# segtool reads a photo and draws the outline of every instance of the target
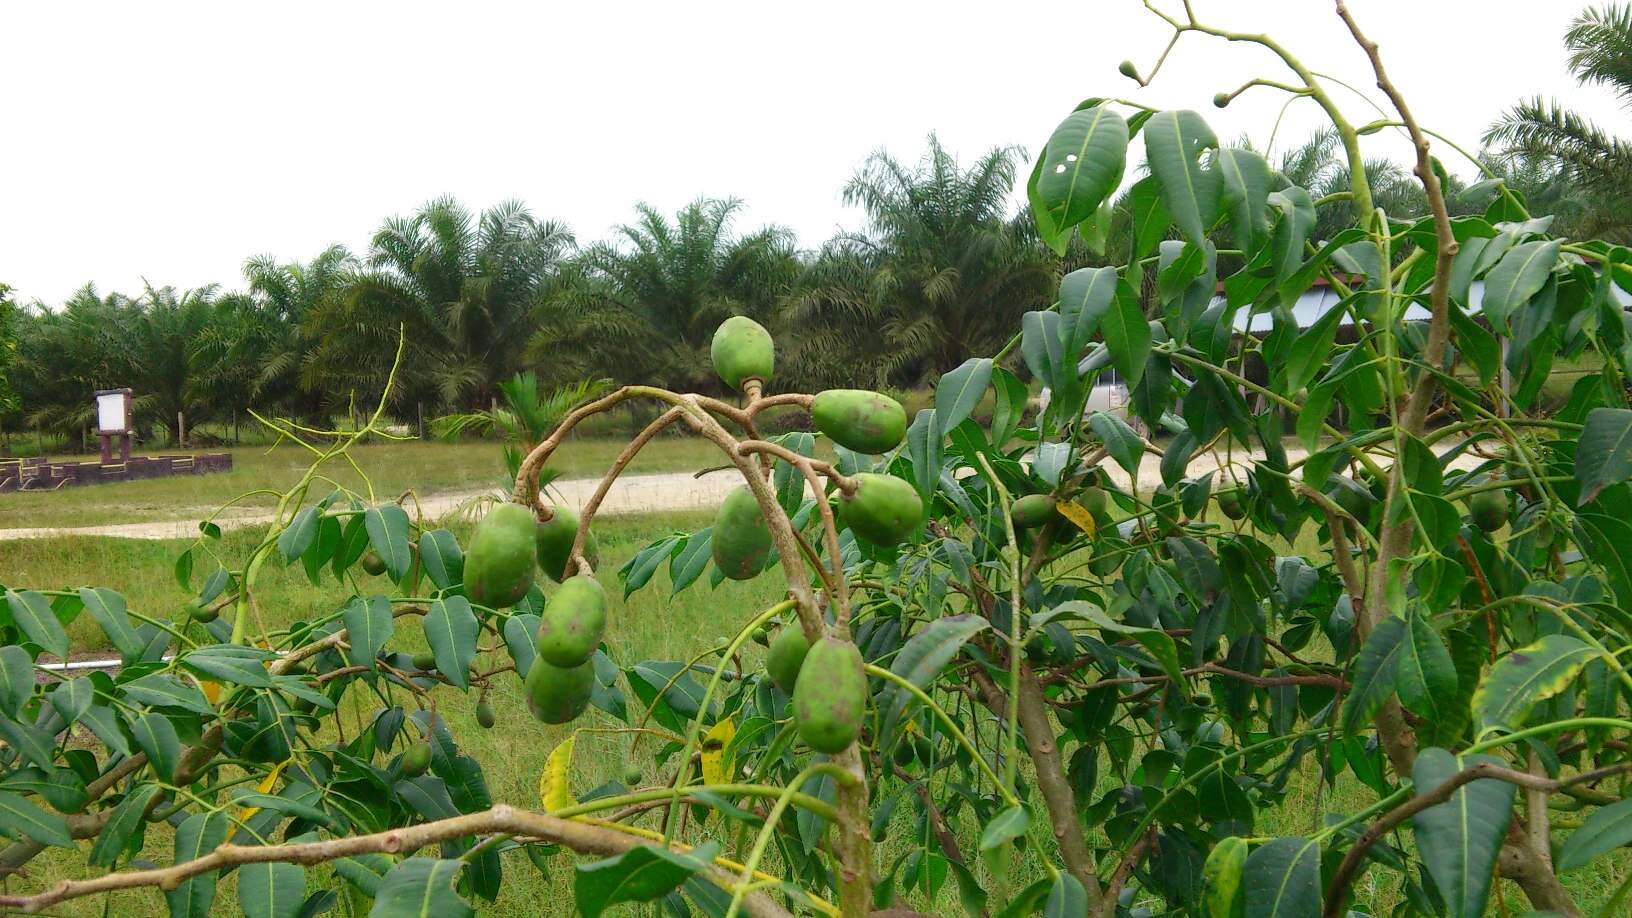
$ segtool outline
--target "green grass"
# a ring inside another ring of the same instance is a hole
[[[230,472],[63,488],[53,492],[19,492],[0,494],[0,528],[79,526],[200,518],[238,495],[261,489],[283,490],[299,478],[314,457],[308,450],[287,443],[272,447],[232,448],[233,468]],[[503,484],[503,466],[499,445],[489,442],[445,443],[434,441],[387,441],[357,445],[350,452],[383,500],[413,488],[419,495],[497,488]],[[667,437],[654,441],[629,465],[628,474],[689,470],[720,464],[718,449],[707,441],[689,437]],[[609,436],[569,439],[551,458],[548,468],[563,478],[600,476],[627,441]],[[343,486],[362,489],[362,478],[343,462],[326,465],[326,473]],[[242,507],[269,508],[277,502],[273,494],[256,494],[241,502]]]
[[[702,584],[673,597],[662,573],[625,603],[616,589],[607,643],[621,660],[688,659],[734,629],[748,616],[780,599],[780,578],[772,574],[747,583],[727,582],[715,591]],[[0,552],[0,581],[10,586],[42,588],[95,585],[119,589],[135,610],[152,615],[169,615],[186,596],[170,575],[170,563],[185,543],[75,538],[9,543]],[[495,680],[492,700],[499,722],[491,732],[480,729],[472,719],[475,696],[444,689],[437,693],[438,706],[464,749],[483,763],[494,800],[537,809],[537,780],[548,754],[572,729],[540,725],[527,714],[517,678],[502,676]],[[1372,794],[1346,773],[1333,789],[1318,782],[1318,758],[1310,755],[1278,808],[1259,813],[1253,832],[1260,836],[1307,834],[1317,830],[1326,814],[1349,814],[1373,801]],[[554,858],[543,875],[519,854],[506,857],[504,890],[498,903],[483,906],[480,914],[494,916],[570,915],[572,858]],[[347,593],[330,578],[314,589],[298,569],[270,566],[263,571],[260,598],[271,629],[332,609]],[[596,524],[603,560],[602,581],[613,588],[617,569],[650,538],[706,524],[703,514],[609,518]],[[615,734],[582,734],[576,746],[572,788],[578,795],[621,773],[629,755],[627,740]],[[1565,878],[1587,909],[1603,902],[1632,861],[1622,853]],[[12,890],[37,889],[63,878],[95,875],[82,859],[87,841],[79,854],[53,849],[36,861],[29,877],[11,882]],[[1358,908],[1385,915],[1401,900],[1393,874],[1373,868],[1357,881]],[[900,806],[889,837],[876,851],[875,864],[884,872],[915,845],[911,806]],[[156,914],[163,908],[157,891],[120,893],[109,902],[108,915]],[[929,914],[963,914],[952,888],[930,903],[914,892],[908,903]],[[171,859],[168,827],[151,827],[143,857],[162,865]],[[241,558],[258,537],[255,530],[227,534],[218,548],[228,558]],[[345,715],[348,734],[376,705],[363,692],[353,692]],[[70,626],[77,648],[102,647],[101,633],[86,619]],[[978,829],[964,812],[953,824],[966,852],[973,859]],[[101,901],[87,898],[55,910],[55,915],[103,915]],[[221,883],[216,914],[236,914],[235,883],[230,876]],[[398,647],[411,651],[424,648],[413,626],[403,626]],[[1114,789],[1119,781],[1105,759],[1096,796]],[[309,870],[310,888],[336,884],[329,870],[320,867]],[[1034,860],[1014,868],[1015,886],[1040,872]],[[1030,836],[1045,849],[1051,844],[1039,813]],[[1523,912],[1521,893],[1503,883],[1506,900],[1514,913]],[[612,720],[594,711],[575,725],[612,725]],[[749,644],[743,665],[758,669],[760,648]],[[641,757],[650,781],[658,777],[647,746]],[[362,582],[362,590],[386,589],[384,578]],[[986,716],[978,727],[990,738],[996,722]],[[1410,847],[1411,835],[1404,831],[1391,840]],[[984,867],[976,873],[992,888]]]

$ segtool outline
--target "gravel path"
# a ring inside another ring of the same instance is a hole
[[[713,509],[740,480],[734,473],[722,471],[695,478],[690,472],[621,476],[609,492],[599,512],[604,515]],[[65,528],[51,527],[0,529],[0,541],[66,537],[110,537],[154,540],[191,539],[198,531],[196,518],[182,520]],[[436,520],[459,512],[478,512],[476,499],[493,492],[463,492],[420,497],[419,506],[426,519]],[[580,509],[592,495],[600,479],[559,480],[550,486],[551,495]],[[267,524],[273,518],[270,512],[238,514],[217,520],[223,531]],[[1160,483],[1160,456],[1147,450],[1139,470],[1140,489],[1149,489]],[[1195,456],[1187,471],[1193,478],[1224,465],[1223,454]],[[1130,476],[1108,459],[1103,466],[1120,486],[1127,487]],[[1243,474],[1254,455],[1244,450],[1234,453],[1229,464]],[[1306,453],[1300,446],[1287,448],[1288,461],[1297,463]],[[1467,468],[1478,462],[1478,458],[1463,454],[1452,466]]]

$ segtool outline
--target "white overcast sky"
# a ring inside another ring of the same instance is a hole
[[[749,205],[740,227],[772,222],[790,226],[807,248],[860,219],[840,201],[840,187],[872,149],[915,160],[932,129],[961,156],[1011,142],[1036,150],[1059,119],[1084,96],[1121,94],[1155,106],[1197,108],[1226,140],[1245,132],[1264,145],[1283,98],[1257,89],[1220,112],[1209,99],[1253,76],[1284,74],[1263,50],[1190,34],[1152,87],[1141,90],[1114,70],[1125,56],[1147,68],[1169,35],[1135,0],[952,2],[759,2],[393,3],[331,2],[86,3],[54,0],[0,6],[0,276],[24,299],[57,303],[82,283],[136,293],[142,283],[239,287],[244,258],[261,252],[303,261],[336,241],[361,251],[381,219],[448,193],[474,207],[521,197],[537,215],[566,220],[582,242],[604,236],[640,199],[670,210],[699,195],[738,196]],[[1561,33],[1586,0],[1350,0],[1422,122],[1472,146],[1492,116],[1523,95],[1556,95],[1619,131],[1627,118],[1604,91],[1577,88],[1565,69]],[[1314,67],[1373,91],[1364,60],[1322,0],[1195,0],[1203,20],[1238,30],[1268,30]],[[1298,103],[1280,132],[1293,141],[1314,125],[1313,105]],[[1357,123],[1373,118],[1368,102],[1335,88]],[[1404,158],[1398,140],[1372,138],[1380,151]]]

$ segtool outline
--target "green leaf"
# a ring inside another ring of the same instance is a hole
[[[1066,274],[1061,280],[1058,293],[1062,345],[1066,356],[1073,361],[1082,352],[1097,330],[1104,315],[1113,303],[1119,281],[1117,270],[1113,267],[1079,269]]]
[[[673,555],[670,560],[671,595],[678,594],[697,580],[705,569],[712,557],[713,527],[707,527],[691,534],[681,551]],[[791,483],[797,486],[797,499],[802,502],[804,493],[804,481],[802,476],[798,476],[798,480]],[[792,467],[779,461],[778,471]]]
[[[1503,726],[1513,730],[1521,727],[1533,705],[1559,693],[1573,681],[1588,661],[1598,655],[1598,650],[1573,637],[1553,633],[1528,646],[1509,652],[1494,662],[1472,697],[1472,709],[1485,726]]]
[[[20,707],[31,698],[36,683],[33,662],[25,649],[15,645],[0,646],[0,713],[13,718],[17,717]]]
[[[1144,449],[1143,440],[1127,423],[1117,416],[1104,412],[1096,412],[1089,417],[1089,426],[1100,439],[1113,459],[1136,480]]]
[[[265,664],[271,660],[270,654],[257,648],[244,647],[240,645],[213,645],[179,656],[179,661],[189,669],[227,684],[261,688],[271,687],[272,681]]]
[[[1455,335],[1456,344],[1462,356],[1472,365],[1479,376],[1481,385],[1487,386],[1491,384],[1499,370],[1501,361],[1500,345],[1494,336],[1484,327],[1453,304],[1447,309]]]
[[[1591,502],[1607,487],[1632,478],[1632,410],[1600,407],[1588,413],[1576,450],[1575,475],[1581,487],[1578,507]]]
[[[1561,246],[1561,240],[1537,240],[1520,244],[1507,251],[1486,276],[1481,311],[1497,330],[1506,330],[1509,316],[1530,301],[1543,287],[1557,260]]]
[[[613,905],[626,902],[649,902],[665,896],[694,874],[707,869],[719,849],[718,842],[708,842],[686,854],[653,845],[640,846],[613,857],[576,866],[574,878],[574,896],[577,907],[586,918],[596,918]]]
[[[1249,852],[1246,840],[1235,835],[1220,840],[1208,855],[1203,867],[1204,901],[1208,918],[1241,918],[1245,915],[1244,871]]]
[[[1351,733],[1360,725],[1369,721],[1395,691],[1398,666],[1408,640],[1408,626],[1405,620],[1397,616],[1388,616],[1377,623],[1362,646],[1354,664],[1351,690],[1343,706],[1341,720],[1343,733]]]
[[[1185,239],[1198,246],[1204,243],[1208,226],[1212,223],[1218,208],[1218,173],[1202,168],[1200,161],[1202,150],[1218,146],[1217,138],[1199,114],[1189,110],[1158,112],[1150,117],[1143,128],[1148,162],[1152,174],[1158,181],[1167,211]]]
[[[464,862],[456,860],[413,857],[394,865],[381,881],[369,918],[473,918],[474,910],[456,891],[456,883]]]
[[[145,814],[152,801],[163,793],[163,789],[156,783],[142,783],[132,789],[113,810],[98,836],[89,854],[88,861],[91,865],[104,868],[113,867],[132,840],[144,831],[146,823]]]
[[[1066,231],[1094,216],[1102,201],[1115,191],[1122,179],[1129,135],[1126,121],[1106,105],[1073,111],[1054,131],[1045,147],[1037,168],[1032,207],[1045,240],[1060,254],[1064,255]]]
[[[1245,913],[1255,918],[1319,918],[1321,902],[1320,875],[1320,846],[1316,842],[1296,837],[1275,838],[1254,850],[1246,859],[1243,871],[1245,890]]]
[[[226,841],[232,826],[231,817],[224,811],[190,814],[175,831],[174,863],[180,864],[197,859],[211,852]],[[210,915],[220,870],[210,870],[185,879],[175,889],[164,892],[172,918],[206,918]]]
[[[1030,814],[1023,805],[1015,804],[1002,810],[988,822],[982,831],[979,842],[980,851],[987,852],[1002,846],[1026,833],[1030,824]]]
[[[386,565],[387,571],[393,580],[401,580],[409,571],[412,561],[409,537],[410,522],[406,511],[394,503],[367,508],[364,519],[370,545]]]
[[[366,598],[354,597],[346,604],[343,614],[344,623],[348,632],[349,656],[353,665],[362,665],[373,668],[379,653],[392,636],[394,629],[394,620],[389,599],[384,596],[374,596]]]
[[[1081,882],[1068,872],[1060,871],[1055,878],[1044,903],[1044,918],[1088,918],[1088,902],[1085,890]]]
[[[972,614],[964,614],[936,619],[904,644],[891,663],[889,670],[920,689],[927,687],[959,652],[968,640],[991,626],[985,618]],[[904,688],[891,685],[880,735],[892,744],[900,732],[895,728],[907,709],[916,700]]]
[[[503,634],[508,649],[515,664],[518,677],[524,678],[531,664],[536,657],[536,632],[541,616],[529,613],[512,614],[504,623]]]
[[[1559,852],[1558,869],[1562,871],[1573,870],[1612,850],[1632,843],[1632,799],[1626,799],[1596,810],[1566,839]]]
[[[936,388],[935,403],[936,421],[942,431],[950,431],[968,417],[979,403],[990,383],[993,369],[993,361],[989,358],[972,358],[942,376]]]
[[[1267,225],[1267,202],[1271,173],[1269,165],[1261,155],[1250,150],[1239,148],[1223,148],[1216,153],[1214,163],[1222,179],[1222,206],[1230,216],[1239,248],[1249,253],[1255,250],[1258,241],[1264,237]]]
[[[1337,303],[1310,327],[1299,334],[1287,352],[1285,389],[1294,393],[1308,384],[1330,363],[1329,358],[1341,318],[1347,313],[1344,303]]]
[[[277,538],[277,548],[287,562],[292,562],[303,555],[317,538],[319,526],[322,519],[322,508],[316,505],[301,509]]]
[[[60,817],[48,814],[24,797],[0,790],[0,831],[13,838],[25,837],[44,845],[53,845],[71,849],[75,848],[75,843],[67,828],[66,822]]]
[[[1460,786],[1446,802],[1426,808],[1412,817],[1419,852],[1438,888],[1451,918],[1478,918],[1484,914],[1500,847],[1509,823],[1517,787],[1499,779],[1485,778]],[[1459,757],[1433,746],[1420,752],[1413,767],[1412,779],[1418,796],[1430,793],[1462,769],[1481,762],[1501,763],[1488,755]]]
[[[238,870],[238,894],[240,906],[246,918],[298,918],[306,894],[306,878],[304,868],[297,864],[277,862],[243,864]]]
[[[1060,604],[1052,610],[1056,616],[1068,614],[1085,620],[1104,631],[1132,638],[1152,655],[1176,688],[1182,693],[1187,694],[1187,688],[1176,645],[1172,637],[1162,630],[1125,624],[1111,618],[1097,606],[1082,600],[1072,600]]]
[[[102,588],[81,588],[78,593],[86,609],[112,644],[120,653],[127,664],[139,658],[144,648],[143,642],[132,625],[123,596],[113,590]]]
[[[68,658],[70,645],[67,634],[51,607],[50,601],[43,595],[33,591],[7,590],[6,598],[14,619],[29,640],[63,660]]]
[[[1428,618],[1416,609],[1407,613],[1407,634],[1402,638],[1396,673],[1396,683],[1401,701],[1412,712],[1436,722],[1450,716],[1450,706],[1456,702],[1459,681],[1448,649]]]
[[[174,726],[166,716],[150,711],[133,718],[129,722],[131,733],[137,745],[147,756],[156,773],[169,782],[174,782],[181,755],[181,744]]]
[[[1137,386],[1143,374],[1151,349],[1152,342],[1150,327],[1141,310],[1138,299],[1125,281],[1118,284],[1117,295],[1101,321],[1101,330],[1107,347],[1110,351],[1115,365],[1130,388]]]
[[[461,689],[468,687],[468,667],[475,656],[479,625],[470,602],[462,596],[450,596],[437,599],[424,619],[423,630],[434,655],[438,671]]]
[[[1135,263],[1153,253],[1171,225],[1171,220],[1161,199],[1161,188],[1154,176],[1148,176],[1133,184],[1128,193],[1128,203],[1132,214],[1134,242],[1133,259]]]
[[[90,676],[79,676],[58,685],[46,695],[55,710],[68,725],[75,724],[94,703],[96,691]],[[6,657],[5,648],[0,648],[0,666]]]
[[[54,737],[42,728],[22,722],[0,717],[0,739],[3,739],[25,758],[32,763],[46,769],[53,768],[55,758]]]
[[[463,582],[463,554],[455,536],[445,528],[422,533],[419,541],[420,555],[424,569],[437,589],[447,589]]]
[[[1297,186],[1290,186],[1267,195],[1267,205],[1280,214],[1272,234],[1275,274],[1282,301],[1289,303],[1304,291],[1295,284],[1289,284],[1303,265],[1305,245],[1316,224],[1316,214],[1313,202],[1306,190]]]

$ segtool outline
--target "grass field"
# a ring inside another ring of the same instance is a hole
[[[272,447],[244,447],[231,450],[234,466],[231,472],[66,488],[52,492],[16,492],[0,494],[0,528],[100,525],[200,517],[237,496],[260,489],[281,490],[290,486],[312,461],[311,452],[287,443]],[[504,468],[498,445],[490,442],[445,443],[434,441],[362,443],[351,451],[383,500],[413,488],[419,495],[501,487]],[[667,436],[645,449],[628,468],[630,474],[687,470],[720,464],[718,449],[703,439]],[[553,455],[548,467],[564,478],[599,476],[627,441],[609,436],[570,439]],[[341,462],[325,467],[335,482],[350,488],[361,488],[361,476]],[[266,509],[276,503],[276,495],[268,493],[246,497],[241,506]]]
[[[170,575],[172,560],[187,543],[77,538],[0,543],[0,583],[15,587],[55,588],[91,585],[111,587],[125,594],[133,609],[152,615],[172,615],[187,596]],[[622,661],[689,658],[780,597],[779,578],[772,574],[746,584],[727,582],[715,591],[702,584],[672,597],[664,572],[627,602],[614,601],[608,643]],[[537,781],[548,753],[571,729],[541,725],[527,714],[517,678],[499,677],[492,700],[499,722],[491,732],[479,729],[472,715],[475,698],[444,689],[437,704],[464,749],[484,764],[494,800],[537,809]],[[1254,830],[1259,836],[1308,833],[1318,828],[1326,814],[1346,814],[1370,801],[1371,795],[1346,775],[1335,788],[1321,788],[1315,758],[1308,758],[1280,808],[1261,814]],[[481,915],[502,916],[571,915],[572,860],[557,857],[543,874],[518,854],[505,859],[505,881],[500,901],[479,911]],[[382,481],[407,479],[413,468],[435,467],[451,483],[458,467],[468,467],[473,488],[493,479],[494,453],[461,447],[409,444],[362,455]],[[330,578],[314,589],[299,569],[271,565],[263,571],[260,596],[267,626],[274,628],[333,608],[347,592]],[[700,514],[610,518],[597,523],[604,583],[614,588],[616,570],[644,543],[665,533],[706,524]],[[628,756],[627,741],[615,735],[583,734],[575,756],[573,790],[579,794],[621,773]],[[1624,852],[1566,877],[1584,908],[1595,908],[1632,864]],[[146,915],[163,910],[159,894],[151,891],[119,894],[106,905],[91,898],[53,910],[61,915]],[[28,878],[11,881],[12,889],[36,889],[62,877],[94,875],[81,855],[54,849],[36,861]],[[1391,874],[1371,870],[1358,881],[1359,908],[1386,915],[1401,899]],[[899,807],[889,840],[879,847],[875,863],[884,871],[913,846],[911,807]],[[930,914],[962,914],[954,886],[932,903],[913,893],[906,904]],[[144,857],[161,864],[171,861],[169,829],[161,825],[150,828]],[[226,534],[217,550],[226,558],[241,558],[259,537],[258,529]],[[70,626],[77,650],[103,646],[101,632],[84,617]],[[705,452],[654,451],[652,471],[665,463],[712,462]],[[592,451],[613,449],[609,442],[582,442],[572,461],[579,475],[593,469]],[[222,882],[215,913],[236,914],[235,883],[230,876]],[[352,691],[346,729],[374,710],[375,702]],[[972,856],[978,828],[965,819],[953,827]],[[172,503],[152,508],[171,516],[198,497],[171,494]],[[1521,893],[1504,883],[1503,894],[1512,914],[1525,912]],[[269,483],[291,478],[268,461],[255,473]],[[422,650],[422,640],[412,627],[402,629],[402,650]],[[310,888],[336,883],[326,868],[309,870]],[[1118,781],[1108,763],[1102,763],[1099,794],[1113,789]],[[1033,821],[1032,839],[1046,849],[1051,843],[1040,818]],[[757,669],[759,647],[750,644],[743,665]],[[612,723],[594,710],[577,725]],[[6,525],[40,525],[37,521],[17,513]],[[387,588],[384,578],[360,584],[364,591]],[[1014,871],[1022,879],[1038,871],[1032,862]],[[1391,841],[1410,847],[1409,831]],[[658,776],[648,757],[647,779]]]

